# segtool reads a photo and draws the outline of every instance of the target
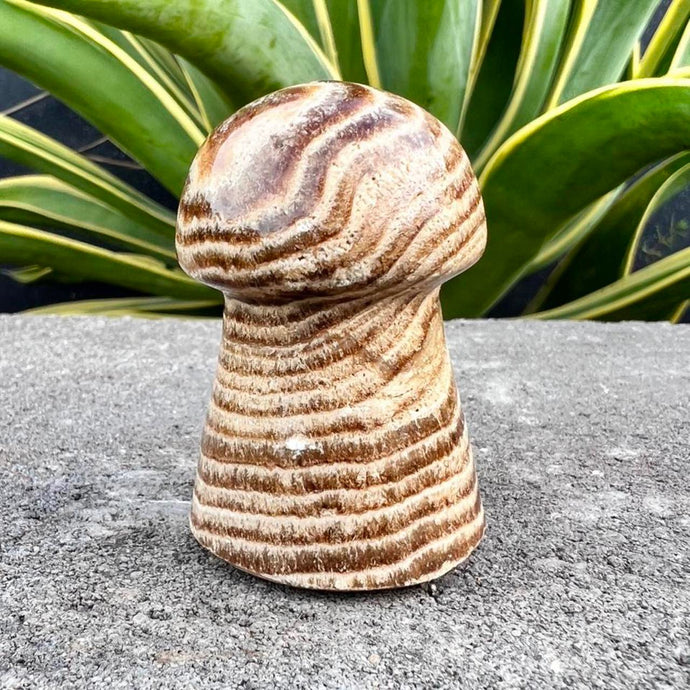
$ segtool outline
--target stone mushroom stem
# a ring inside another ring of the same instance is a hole
[[[319,589],[371,589],[403,586],[436,578],[462,561],[483,537],[484,521],[473,460],[444,336],[437,287],[429,292],[408,292],[379,301],[369,298],[333,304],[248,305],[230,298],[226,300],[220,356],[203,438],[191,515],[192,530],[199,543],[243,570],[280,583]]]
[[[223,291],[226,297],[219,364],[203,438],[191,516],[192,531],[201,544],[239,568],[281,583],[320,589],[372,589],[410,585],[437,577],[464,559],[482,538],[484,522],[472,455],[445,342],[438,294],[441,283],[471,266],[481,255],[487,238],[481,195],[468,158],[453,135],[426,111],[399,97],[356,84],[324,82],[290,87],[249,104],[219,126],[200,149],[190,169],[178,212],[176,244],[180,265],[191,276]]]

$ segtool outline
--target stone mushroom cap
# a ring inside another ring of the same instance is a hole
[[[410,287],[436,286],[471,266],[482,254],[487,237],[483,203],[467,156],[452,133],[429,113],[401,97],[358,84],[335,82],[317,82],[281,89],[246,106],[218,126],[201,147],[192,164],[180,202],[175,241],[180,265],[189,275],[236,298],[259,302],[397,292]]]

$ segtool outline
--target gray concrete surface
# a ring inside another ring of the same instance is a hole
[[[454,322],[447,329],[476,452],[489,527],[486,539],[468,563],[430,586],[372,594],[332,595],[294,590],[264,582],[231,568],[199,548],[188,533],[187,516],[197,446],[213,373],[219,330],[218,322],[1,317],[0,326],[0,688],[84,687],[311,688],[688,688],[690,681],[689,507],[690,326],[495,322]]]

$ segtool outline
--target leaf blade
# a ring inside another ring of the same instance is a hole
[[[358,5],[356,0],[326,0],[326,4],[331,23],[339,67],[343,80],[358,83],[368,83],[367,75],[362,52],[361,33]]]
[[[689,247],[631,274],[626,275],[612,284],[572,302],[557,308],[532,315],[532,318],[545,319],[570,319],[645,320],[672,309],[690,296],[690,249]]]
[[[575,21],[572,25],[567,47],[564,53],[556,80],[547,103],[547,109],[554,107],[591,90],[616,82],[622,77],[637,42],[658,4],[657,0],[578,0]]]
[[[515,26],[524,24],[525,14],[525,4],[523,0],[501,0],[499,7],[480,66],[476,75],[471,75],[472,85],[468,106],[459,128],[459,139],[473,162],[499,120],[509,101],[515,80],[521,45],[521,37],[519,32],[515,31]]]
[[[540,113],[550,84],[558,63],[561,45],[566,31],[571,0],[536,0],[528,3],[521,52],[516,71],[515,80],[509,102],[499,121],[475,161],[475,168],[480,172],[490,157],[505,140],[509,136]]]
[[[680,38],[671,62],[669,70],[671,72],[682,69],[686,67],[690,67],[690,20],[686,25]]]
[[[371,4],[371,0],[357,0],[357,4],[362,52],[363,63],[367,78],[369,84],[376,88],[383,88],[378,61],[374,23]]]
[[[680,156],[674,167],[669,170],[669,176],[660,185],[647,205],[638,223],[631,240],[624,261],[623,274],[629,274],[633,272],[635,263],[639,253],[643,250],[642,241],[648,225],[653,215],[673,199],[690,188],[690,154]]]
[[[668,71],[675,50],[681,37],[682,32],[690,14],[690,2],[686,0],[672,0],[663,17],[652,37],[634,72],[635,78],[642,78],[660,75]]]
[[[194,99],[207,132],[209,133],[219,124],[235,111],[235,107],[216,85],[194,66],[183,58],[177,58],[182,72]]]
[[[233,100],[248,102],[269,92],[294,84],[320,79],[338,79],[338,71],[328,60],[309,33],[283,5],[275,0],[197,0],[193,3],[182,0],[149,0],[145,3],[135,0],[40,0],[40,4],[78,13],[153,39],[174,53],[187,59],[215,82]]]
[[[87,22],[66,13],[31,5],[20,0],[1,0],[0,5],[0,63],[49,91],[90,122],[174,193],[180,192],[190,163],[205,135],[196,123],[154,77],[124,50]]]
[[[542,303],[536,306],[542,309],[549,309],[571,302],[613,282],[623,275],[625,262],[634,234],[659,187],[680,168],[690,161],[690,153],[681,153],[653,167],[623,191],[585,240],[574,249],[559,267],[541,295]]]
[[[470,0],[460,3],[450,0],[428,0],[421,4],[414,0],[369,0],[375,36],[376,51],[382,88],[400,94],[431,112],[453,132],[457,130],[461,115],[478,36],[481,3],[477,0]]]
[[[52,268],[58,272],[85,280],[95,280],[155,295],[195,299],[212,299],[214,294],[219,295],[209,288],[193,281],[179,271],[168,270],[150,258],[118,253],[30,227],[0,220],[0,255],[2,263],[18,265],[35,264]]]
[[[621,191],[620,187],[613,190],[589,206],[561,227],[551,240],[546,242],[539,252],[530,263],[528,270],[532,272],[545,267],[559,258],[572,247],[592,232],[592,230],[615,202],[617,197]]]
[[[162,297],[134,297],[132,298],[113,298],[64,302],[26,310],[22,313],[30,315],[82,315],[133,316],[152,318],[166,316],[174,317],[181,314],[187,317],[192,313],[216,308],[221,304],[216,300],[187,300]]]
[[[50,176],[27,175],[0,180],[0,219],[31,224],[39,224],[79,231],[82,236],[107,243],[126,250],[146,254],[176,265],[176,256],[172,241],[134,222],[111,207]]]
[[[611,190],[646,165],[690,147],[690,80],[660,78],[627,83],[604,88],[576,99],[544,115],[513,135],[496,153],[480,178],[489,227],[489,238],[485,257],[466,273],[447,284],[444,294],[447,317],[477,315],[489,309],[519,277],[544,244],[569,217]],[[529,206],[524,203],[525,195],[531,199]]]
[[[0,155],[33,169],[52,175],[109,205],[121,211],[124,215],[165,236],[170,237],[174,228],[175,216],[169,211],[146,197],[100,167],[65,146],[35,130],[6,116],[0,115]]]

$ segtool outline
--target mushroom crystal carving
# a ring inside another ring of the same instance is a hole
[[[351,590],[405,586],[436,578],[466,558],[483,536],[484,520],[472,454],[446,346],[438,294],[442,283],[478,261],[486,242],[485,216],[478,186],[467,157],[453,135],[428,112],[400,97],[357,84],[318,82],[279,90],[239,110],[212,133],[193,161],[180,204],[176,240],[180,265],[189,275],[224,292],[225,304],[219,361],[201,447],[191,513],[192,533],[204,547],[241,569],[273,581],[309,588]]]

